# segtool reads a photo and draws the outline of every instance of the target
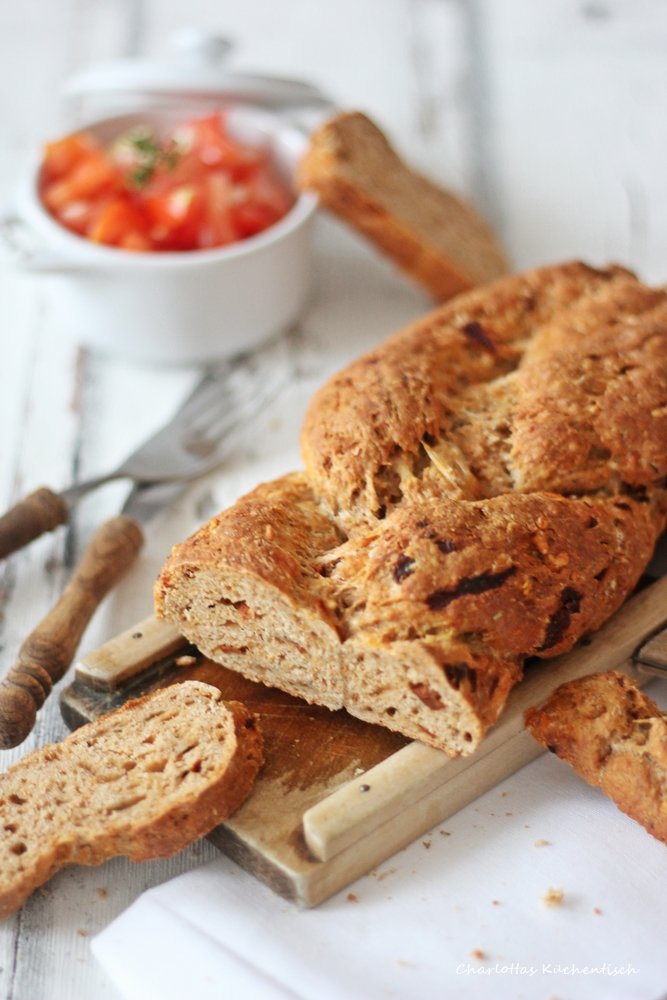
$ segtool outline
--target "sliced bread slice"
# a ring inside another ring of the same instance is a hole
[[[392,147],[383,133],[369,118],[358,112],[344,112],[326,122],[313,133],[308,149],[300,165],[299,182],[302,188],[315,191],[325,207],[361,233],[438,300],[445,300],[460,292],[495,279],[508,272],[508,263],[489,226],[473,207],[408,166]]]
[[[96,865],[118,854],[139,861],[170,856],[209,831],[235,811],[249,794],[262,761],[261,738],[254,717],[238,702],[225,703],[218,688],[196,681],[185,681],[135,700],[68,735],[62,742],[35,749],[0,777],[0,822],[4,831],[0,847],[0,918],[18,909],[32,892],[68,863]]]

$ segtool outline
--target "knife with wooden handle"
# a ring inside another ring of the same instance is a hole
[[[187,483],[171,483],[138,485],[133,488],[121,514],[109,520],[99,528],[85,550],[58,602],[23,642],[15,663],[0,683],[0,749],[8,749],[22,743],[33,729],[37,712],[41,708],[56,682],[63,677],[70,665],[90,619],[102,601],[133,563],[142,547],[144,538],[141,526],[178,497],[187,488]]]

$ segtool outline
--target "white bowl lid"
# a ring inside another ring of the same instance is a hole
[[[225,58],[233,47],[229,39],[193,29],[178,32],[171,41],[176,53],[173,58],[160,60],[125,59],[96,65],[71,77],[64,88],[63,96],[66,101],[85,105],[88,116],[93,110],[98,113],[167,104],[220,101],[251,104],[274,109],[294,107],[333,108],[333,103],[318,87],[303,80],[244,72],[232,72],[225,67]]]

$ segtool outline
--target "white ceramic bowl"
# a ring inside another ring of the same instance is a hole
[[[250,348],[289,326],[300,314],[310,286],[311,225],[317,202],[315,195],[301,194],[285,217],[260,234],[222,248],[179,252],[133,253],[93,243],[68,231],[49,215],[38,195],[38,167],[34,168],[18,204],[18,219],[27,229],[34,250],[23,258],[24,267],[49,276],[52,286],[50,321],[59,329],[104,352],[133,360],[163,363],[199,363],[228,356]],[[230,132],[247,145],[266,147],[283,175],[291,181],[307,137],[271,113],[243,106],[224,110]],[[109,118],[84,126],[105,143],[133,126],[143,123],[159,129],[195,116],[162,110]]]

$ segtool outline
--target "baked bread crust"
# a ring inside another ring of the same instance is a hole
[[[324,206],[364,235],[381,251],[395,262],[402,271],[420,284],[437,299],[445,300],[476,285],[491,281],[507,272],[508,264],[488,225],[472,207],[406,165],[374,123],[360,112],[344,112],[326,122],[314,132],[299,169],[299,183],[302,188],[316,192]]]
[[[569,263],[513,277],[457,298],[397,335],[332,378],[315,397],[305,421],[302,442],[306,471],[259,487],[174,549],[156,585],[156,612],[174,623],[209,656],[259,681],[399,731],[454,754],[471,752],[497,717],[528,656],[550,657],[565,651],[614,612],[636,584],[665,523],[667,504],[667,295],[646,288],[624,269],[597,270]]]
[[[315,394],[303,425],[302,450],[307,476],[332,513],[350,532],[358,523],[370,524],[397,505],[429,496],[473,500],[511,492],[555,492],[564,495],[641,495],[667,477],[667,346],[667,297],[663,291],[648,288],[621,267],[597,270],[575,263],[530,271],[456,298],[398,333],[333,377]]]
[[[641,824],[656,838],[667,843],[667,716],[621,672],[612,671],[590,675],[562,685],[552,694],[544,706],[530,709],[526,715],[526,727],[538,742],[567,762],[588,783],[599,788],[614,801],[621,810]]]
[[[253,717],[240,702],[223,702],[219,689],[196,681],[185,681],[132,701],[72,733],[60,743],[41,747],[21,759],[0,777],[0,819],[4,828],[0,868],[0,917],[6,917],[22,905],[31,892],[67,864],[97,865],[118,854],[139,861],[171,856],[227,818],[248,796],[262,762],[262,739]]]

